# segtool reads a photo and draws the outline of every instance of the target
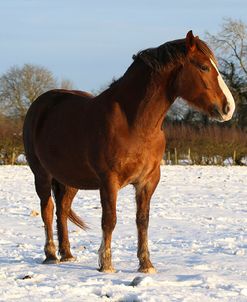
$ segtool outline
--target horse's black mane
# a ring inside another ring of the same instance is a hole
[[[183,62],[187,54],[186,43],[186,39],[180,39],[168,42],[167,42],[155,48],[149,48],[145,50],[140,51],[132,57],[135,63],[138,59],[142,61],[153,70],[158,71],[167,66],[178,62],[179,61]],[[196,37],[195,41],[197,49],[210,58],[217,64],[216,58],[211,50],[205,42]],[[118,80],[114,79],[112,83],[108,86],[111,88],[123,78],[121,76]],[[132,65],[128,68],[130,69]]]
[[[145,50],[139,51],[136,55],[132,55],[134,60],[140,59],[146,64],[154,70],[158,70],[163,66],[179,60],[186,55],[186,50],[185,43],[180,43],[185,40],[177,40],[175,41],[167,42],[155,48],[149,48]]]
[[[155,70],[158,70],[169,64],[177,63],[178,61],[183,60],[186,56],[187,52],[185,39],[181,39],[172,41],[163,44],[158,47],[154,48],[150,48],[139,52],[133,56],[133,60],[140,59],[150,67]],[[195,40],[197,49],[212,59],[216,64],[216,60],[213,53],[210,49],[205,42],[196,37]]]

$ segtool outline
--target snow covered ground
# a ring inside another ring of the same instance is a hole
[[[73,225],[69,225],[72,250],[77,259],[75,263],[65,263],[51,266],[41,264],[43,259],[44,231],[40,215],[33,215],[33,211],[40,212],[38,199],[33,186],[33,176],[27,166],[0,166],[0,301],[95,301],[218,301],[247,301],[247,167],[216,167],[172,166],[162,167],[162,178],[152,200],[149,232],[151,259],[158,270],[157,274],[148,276],[137,273],[135,212],[134,193],[132,188],[128,187],[120,191],[118,201],[118,221],[113,238],[113,260],[118,273],[112,274],[103,274],[97,271],[97,252],[101,239],[100,219],[101,215],[98,191],[80,191],[73,204],[74,209],[90,225],[90,230],[84,232]],[[139,276],[136,287],[131,285],[132,280]]]

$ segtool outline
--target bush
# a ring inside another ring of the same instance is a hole
[[[23,153],[22,134],[22,122],[18,119],[19,120],[9,118],[2,115],[0,115],[0,163],[3,164],[13,164],[15,161],[17,155],[21,153]]]

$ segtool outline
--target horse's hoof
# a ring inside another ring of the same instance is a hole
[[[98,269],[99,272],[108,273],[114,273],[117,271],[114,269],[115,268],[111,266],[107,268],[102,267]]]
[[[59,259],[55,258],[47,258],[41,263],[44,264],[58,264],[60,262]]]
[[[60,262],[75,262],[76,261],[76,257],[71,256],[69,257],[61,257]]]
[[[153,267],[140,267],[138,270],[138,272],[149,274],[153,274],[157,273],[157,270]]]

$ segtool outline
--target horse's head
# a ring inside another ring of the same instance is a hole
[[[178,74],[176,83],[178,96],[200,109],[215,119],[222,121],[227,121],[231,119],[235,109],[235,105],[233,97],[218,70],[216,60],[213,54],[206,44],[206,43],[200,40],[199,37],[194,37],[192,31],[188,32],[185,40],[186,48],[186,57]]]

